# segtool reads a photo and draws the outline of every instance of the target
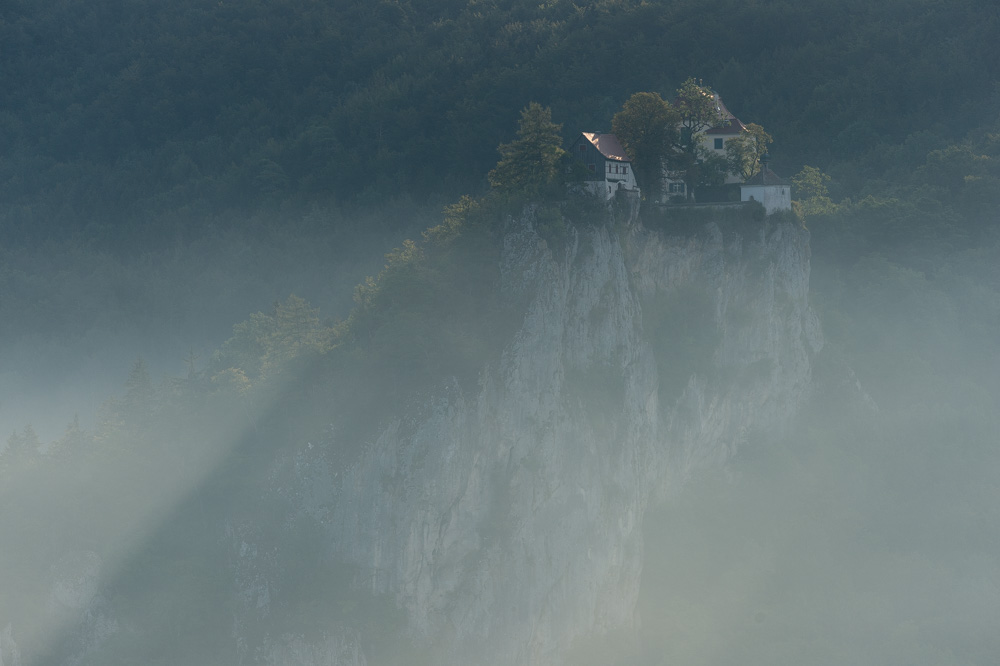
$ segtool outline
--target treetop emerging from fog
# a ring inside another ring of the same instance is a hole
[[[501,144],[498,148],[501,158],[494,169],[489,172],[489,182],[495,188],[504,192],[517,192],[532,196],[550,193],[560,182],[560,163],[565,153],[561,146],[562,140],[560,135],[561,125],[552,122],[551,111],[534,101],[521,111],[518,132],[518,139],[510,143]]]

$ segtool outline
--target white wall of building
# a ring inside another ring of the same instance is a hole
[[[612,199],[619,189],[638,191],[638,187],[631,164],[607,160],[605,166],[604,181],[588,181],[586,185],[587,189],[597,195],[602,196],[607,200]]]
[[[606,168],[605,179],[612,184],[617,183],[619,187],[626,189],[636,189],[637,185],[631,163],[617,163],[610,160],[606,162],[605,170]]]
[[[744,185],[741,188],[741,200],[745,202],[752,200],[758,201],[764,205],[767,214],[782,210],[791,210],[790,185],[754,185],[750,186]]]

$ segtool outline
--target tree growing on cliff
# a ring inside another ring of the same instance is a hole
[[[656,93],[639,91],[631,96],[612,120],[612,130],[627,152],[635,168],[635,176],[642,191],[651,200],[658,200],[662,185],[663,164],[672,146],[677,140],[677,130],[680,119],[679,113]]]
[[[494,189],[507,193],[517,193],[529,196],[537,196],[551,193],[558,189],[560,178],[559,164],[565,152],[562,148],[561,125],[552,122],[550,109],[532,101],[521,113],[517,139],[510,143],[501,144],[498,148],[501,158],[494,169],[489,172],[488,179]]]
[[[724,179],[725,161],[717,159],[711,159],[700,143],[705,130],[724,124],[725,120],[718,105],[716,98],[710,87],[701,85],[692,78],[688,78],[677,91],[673,106],[679,117],[679,121],[677,139],[668,158],[668,169],[673,177],[684,180],[688,197],[692,196],[695,186],[704,181],[715,181]]]
[[[818,215],[823,215],[835,213],[838,207],[829,196],[827,184],[832,178],[816,167],[804,166],[802,170],[791,179],[796,197],[796,201],[801,207],[801,213],[807,217]]]
[[[741,176],[744,181],[756,174],[760,167],[760,159],[767,151],[767,147],[774,139],[765,131],[763,127],[755,123],[748,123],[746,127],[746,131],[734,138],[728,140],[725,144],[726,157],[730,172]]]

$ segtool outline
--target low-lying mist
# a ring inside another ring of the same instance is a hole
[[[340,547],[314,528],[327,518],[302,509],[329,500],[321,471],[302,471],[318,459],[334,477],[354,463],[387,424],[406,430],[426,411],[430,394],[479,388],[477,369],[497,359],[517,327],[508,320],[518,301],[496,293],[493,241],[445,224],[423,246],[407,245],[388,256],[389,267],[359,291],[353,318],[345,324],[315,313],[348,313],[354,284],[380,267],[385,229],[349,241],[313,225],[258,237],[233,231],[197,244],[131,256],[61,250],[71,263],[46,279],[15,271],[4,278],[21,291],[3,304],[7,312],[29,309],[0,356],[7,361],[0,424],[10,432],[0,456],[0,663],[323,663],[323,659],[372,664],[435,663],[434,651],[412,634],[392,595],[375,594],[361,570],[331,554]],[[724,465],[701,469],[646,514],[641,529],[645,541],[635,631],[610,628],[578,641],[565,664],[986,664],[1000,651],[1000,463],[999,242],[938,253],[930,263],[881,253],[844,258],[815,247],[812,304],[819,311],[827,346],[812,359],[813,384],[804,407],[782,432],[754,432]],[[697,349],[716,336],[711,318],[686,311],[683,327],[663,312],[649,322]],[[621,395],[621,380],[593,374],[568,377],[566,391],[601,411],[603,381]],[[243,637],[263,633],[293,637],[289,647],[254,654]],[[379,492],[392,494],[410,481],[386,476]],[[333,431],[348,446],[316,452]],[[32,311],[26,303],[41,294],[55,304]],[[491,524],[501,545],[505,522],[501,510]],[[700,372],[694,361],[683,361],[684,374]],[[454,378],[460,386],[436,384],[439,375]],[[299,488],[306,496],[282,496],[285,488]],[[681,292],[676,303],[700,300]]]
[[[926,254],[903,241],[895,251],[844,257],[821,243],[837,234],[820,228],[813,238],[812,302],[820,314],[827,346],[813,361],[813,389],[808,403],[785,433],[755,433],[724,468],[704,469],[646,517],[642,589],[637,610],[642,622],[637,636],[618,636],[581,642],[577,663],[595,664],[989,664],[1000,651],[1000,493],[1000,271],[1000,247],[992,234],[979,246]]]

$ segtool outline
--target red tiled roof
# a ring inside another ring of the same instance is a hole
[[[606,158],[623,162],[630,162],[630,159],[614,134],[607,133],[603,134],[597,133],[582,132],[583,136],[594,145],[601,154]]]

